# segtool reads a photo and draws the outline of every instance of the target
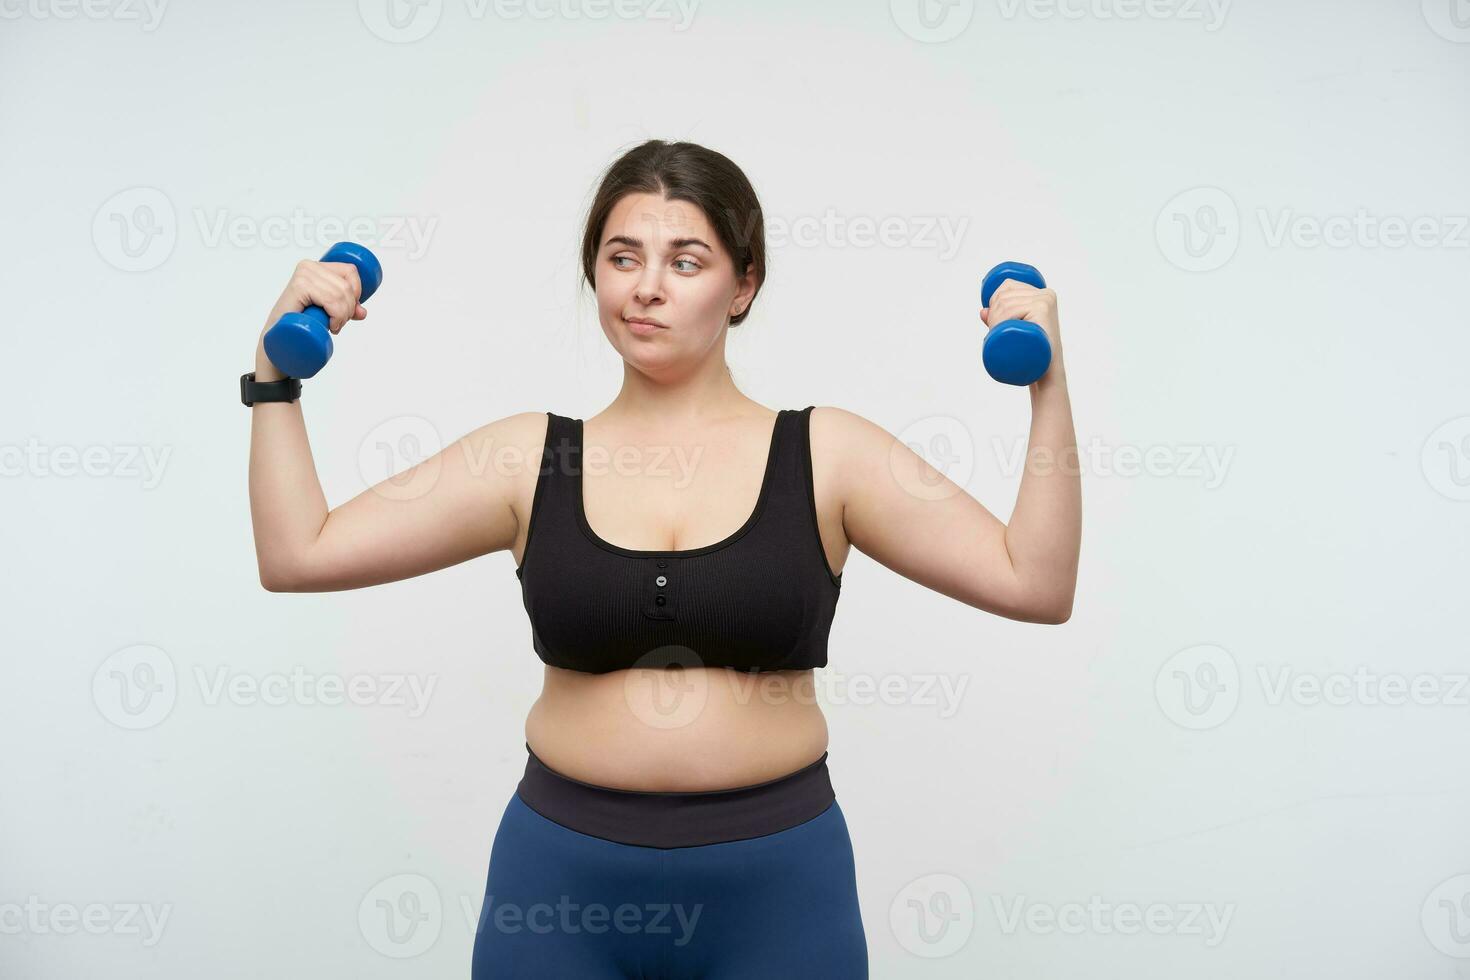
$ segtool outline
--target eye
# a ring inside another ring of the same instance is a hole
[[[627,267],[616,264],[620,261],[634,261],[631,257],[623,255],[614,255],[609,261],[613,264],[615,268],[621,269]]]
[[[690,271],[697,271],[700,267],[696,260],[685,258],[680,259],[676,260],[676,264],[681,263],[685,263],[694,267]]]

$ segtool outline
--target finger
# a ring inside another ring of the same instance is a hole
[[[354,264],[342,262],[321,262],[320,266],[346,280],[352,288],[352,294],[355,298],[361,295],[361,283],[359,271]]]
[[[1018,300],[1014,297],[1002,302],[992,302],[992,322],[996,324],[1002,323],[1012,320],[1033,320],[1033,304]]]
[[[1012,312],[1015,308],[1015,303],[1006,297],[997,295],[992,297],[992,301],[990,306],[988,323],[993,326],[1012,318]]]
[[[361,320],[367,318],[367,309],[363,306],[359,304],[356,309],[352,317],[355,320]]]
[[[359,304],[352,287],[345,278],[319,267],[315,272],[310,287],[313,302],[327,312],[329,320],[329,329],[335,334],[349,320]]]
[[[1017,293],[1032,292],[1036,291],[1038,287],[1013,279],[1005,279],[996,289],[992,295],[992,304],[997,296],[1009,296]]]

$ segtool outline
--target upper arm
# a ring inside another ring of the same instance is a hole
[[[823,442],[834,447],[834,475],[841,500],[843,529],[854,547],[900,575],[974,607],[1012,619],[1030,622],[1052,621],[1042,598],[1032,594],[1017,576],[1006,545],[1006,525],[968,493],[881,426],[840,408],[822,407],[813,411],[812,427],[821,429]]]
[[[486,424],[443,448],[440,452],[366,490],[331,511],[312,546],[296,562],[284,591],[309,592],[347,590],[405,579],[511,547],[520,527],[514,504],[523,482],[536,479],[548,418],[545,412],[524,412]]]

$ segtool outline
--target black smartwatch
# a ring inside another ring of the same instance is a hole
[[[266,382],[256,382],[254,371],[241,375],[241,401],[246,407],[258,402],[293,402],[299,398],[301,390],[300,378],[286,377],[276,381]]]

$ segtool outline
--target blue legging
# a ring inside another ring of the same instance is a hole
[[[862,980],[868,976],[865,937],[857,898],[853,852],[843,813],[835,801],[816,817],[782,831],[755,838],[688,847],[660,848],[622,844],[577,832],[545,818],[513,794],[494,838],[484,901],[473,951],[472,980],[556,978],[560,980],[699,978],[706,980],[769,980],[797,976],[807,980]]]

